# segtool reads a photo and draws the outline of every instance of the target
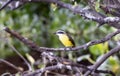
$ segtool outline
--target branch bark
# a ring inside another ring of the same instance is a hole
[[[76,14],[78,14],[87,19],[95,21],[99,23],[99,25],[102,25],[106,23],[113,27],[118,28],[116,29],[120,29],[120,23],[119,25],[120,19],[120,18],[116,16],[117,17],[111,17],[113,16],[109,17],[106,17],[108,16],[101,14],[103,13],[97,12],[97,11],[90,8],[85,8],[87,7],[83,8],[82,8],[78,5],[75,6],[69,3],[66,3],[59,0],[25,0],[22,2],[30,2],[28,3],[33,2],[41,2],[54,3],[63,8],[69,9],[71,11]]]
[[[90,46],[97,44],[102,43],[109,40],[116,35],[120,33],[120,29],[117,30],[117,31],[107,35],[107,36],[103,38],[98,40],[94,40],[87,43],[83,45],[72,48],[52,48],[40,47],[30,40],[22,36],[18,33],[14,31],[9,29],[9,28],[6,27],[4,30],[14,37],[16,38],[22,42],[26,45],[33,50],[40,52],[49,51],[49,52],[52,51],[52,52],[59,51],[76,51],[82,49],[86,49]]]
[[[28,74],[23,75],[26,76],[33,76],[37,75],[41,76],[44,72],[49,71],[49,72],[55,70],[55,71],[58,70],[67,69],[68,70],[75,71],[75,72],[80,74],[88,70],[90,70],[90,71],[92,70],[83,65],[75,63],[69,60],[62,58],[57,57],[50,54],[49,53],[51,52],[44,52],[44,55],[41,56],[44,57],[44,56],[48,58],[47,59],[54,61],[57,61],[57,64],[55,65],[50,66],[40,69],[37,70]],[[110,75],[115,76],[114,73],[110,72],[112,71],[102,70],[95,70],[96,75],[97,74],[102,73],[112,74]],[[50,64],[55,64],[53,63],[52,63]]]

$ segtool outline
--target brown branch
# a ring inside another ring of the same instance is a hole
[[[18,33],[14,31],[9,29],[9,28],[6,27],[5,30],[7,32],[11,35],[16,38],[22,42],[26,45],[33,50],[41,52],[48,51],[53,51],[51,52],[58,51],[76,51],[80,49],[85,49],[89,47],[90,46],[97,44],[102,43],[109,40],[116,35],[120,33],[120,29],[119,29],[115,32],[112,33],[108,35],[102,39],[98,40],[94,40],[87,43],[83,45],[72,48],[52,48],[40,47],[30,40],[26,38],[25,38]]]
[[[43,69],[39,69],[34,72],[32,72],[28,74],[24,75],[27,76],[36,76],[37,75],[42,76],[42,75],[45,71],[49,71],[56,70],[58,69],[58,65],[52,65],[54,66],[47,67]]]
[[[13,0],[8,0],[8,2],[7,0],[5,4],[1,6],[0,11],[10,4],[12,1]]]
[[[79,64],[67,59],[58,57],[54,55],[49,52],[43,52],[42,55],[42,57],[46,57],[49,61],[50,59],[50,62],[55,61],[57,61],[57,63],[60,63],[67,66],[67,65],[72,67],[72,68],[76,67],[79,68],[81,72],[84,72],[89,70],[90,72],[92,69],[85,66],[86,65]],[[111,76],[115,76],[116,75],[112,72],[107,70],[97,70],[97,69],[93,72],[98,73],[107,73],[113,75]],[[81,67],[83,69],[80,69]],[[78,72],[78,71],[77,70],[77,72]]]
[[[13,68],[19,72],[22,72],[22,70],[17,67],[9,62],[3,59],[0,59],[0,62],[2,62]]]
[[[50,62],[54,61],[57,61],[57,63],[55,62],[57,64],[55,65],[49,66],[43,69],[44,68],[40,69],[39,69],[35,71],[25,75],[26,76],[34,76],[38,74],[40,76],[45,72],[47,71],[58,70],[62,69],[61,70],[63,69],[67,69],[73,71],[77,72],[75,73],[80,73],[81,72],[82,73],[88,70],[90,70],[90,71],[92,70],[83,65],[75,63],[69,60],[63,58],[57,57],[53,55],[52,56],[50,52],[43,52],[42,57],[46,57],[46,59],[50,60],[52,60],[48,63],[55,64]],[[103,73],[112,74],[110,75],[115,76],[114,73],[110,72],[112,71],[102,70],[95,70],[95,73]],[[70,68],[71,66],[71,70]],[[68,66],[70,67],[67,67]]]
[[[29,71],[32,71],[32,68],[29,62],[23,57],[13,45],[9,44],[9,46],[20,58],[24,61],[27,66]]]
[[[63,8],[64,8],[68,9],[74,13],[78,14],[82,16],[87,19],[92,20],[97,22],[101,25],[105,24],[105,23],[109,24],[109,25],[114,27],[118,29],[120,29],[120,26],[118,26],[120,21],[120,18],[118,17],[111,17],[113,16],[109,17],[108,17],[104,15],[99,12],[97,12],[97,11],[90,8],[82,8],[78,5],[75,6],[69,3],[66,3],[59,0],[17,0],[23,2],[23,3],[26,2],[24,3],[30,2],[28,3],[35,2],[44,2],[51,3],[55,3],[59,6]]]
[[[62,69],[63,68],[59,67],[59,65],[52,65],[54,66],[50,66],[43,69],[39,69],[35,71],[25,75],[26,76],[34,76],[38,74],[39,76],[43,76],[42,75],[45,71],[49,71]],[[115,76],[114,73],[109,72],[111,71],[98,70],[97,69],[96,73],[107,73],[113,75],[111,76]],[[66,65],[61,66],[65,69],[66,68],[67,69]],[[78,66],[77,68],[79,69]],[[74,67],[73,66],[73,68],[74,68]],[[78,71],[78,73],[79,73],[79,72]]]

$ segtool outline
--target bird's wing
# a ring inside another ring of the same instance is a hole
[[[69,38],[69,41],[71,41],[73,45],[73,47],[75,47],[75,43],[72,37],[67,33],[66,33]]]

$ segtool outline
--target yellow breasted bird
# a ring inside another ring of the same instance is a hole
[[[59,37],[59,39],[64,46],[67,47],[75,47],[75,44],[71,36],[64,31],[63,30],[59,30],[54,33]]]

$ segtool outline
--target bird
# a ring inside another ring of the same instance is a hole
[[[58,37],[61,43],[66,47],[75,47],[75,43],[72,37],[67,33],[63,30],[58,30],[53,34],[56,34]]]

